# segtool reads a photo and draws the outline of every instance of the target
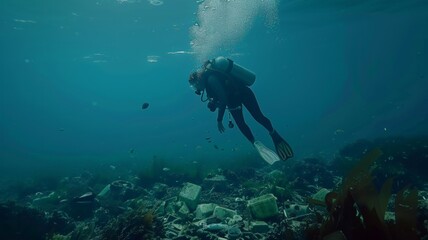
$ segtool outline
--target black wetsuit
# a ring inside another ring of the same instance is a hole
[[[208,70],[203,77],[206,82],[206,92],[208,97],[213,99],[217,103],[218,113],[217,121],[221,122],[223,119],[226,107],[229,109],[239,129],[252,144],[255,140],[251,130],[245,122],[242,110],[242,104],[248,110],[255,120],[265,127],[270,133],[274,131],[273,127],[269,119],[263,115],[261,111],[253,91],[242,83],[240,83],[238,79],[234,79],[222,74]]]

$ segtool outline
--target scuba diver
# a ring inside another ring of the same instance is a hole
[[[263,115],[253,92],[249,87],[255,82],[255,75],[250,71],[235,63],[230,59],[222,57],[218,57],[204,63],[200,69],[190,74],[189,78],[189,82],[196,94],[201,96],[201,101],[204,102],[208,101],[208,107],[213,113],[218,108],[217,123],[218,130],[222,133],[226,130],[223,124],[223,119],[226,107],[229,111],[229,128],[233,128],[233,124],[230,118],[231,114],[238,127],[243,134],[253,145],[261,157],[270,164],[280,160],[286,160],[293,157],[293,151],[289,145],[278,133],[273,127],[269,119]],[[244,120],[242,105],[246,108],[255,120],[262,125],[268,130],[276,149],[277,154],[255,139],[251,130]],[[205,91],[208,96],[204,99]]]

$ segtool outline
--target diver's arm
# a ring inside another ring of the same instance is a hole
[[[223,107],[219,107],[218,109],[217,122],[222,122],[224,115],[226,107],[224,105]]]

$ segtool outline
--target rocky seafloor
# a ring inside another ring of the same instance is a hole
[[[428,239],[428,176],[425,172],[428,164],[428,137],[392,137],[372,140],[360,140],[341,149],[333,159],[308,158],[294,159],[288,163],[280,163],[260,168],[245,167],[233,169],[213,169],[205,172],[199,171],[190,175],[171,170],[156,160],[150,169],[136,173],[125,170],[105,176],[85,171],[77,176],[8,183],[1,185],[0,204],[0,239],[12,240],[17,239],[68,239],[77,240],[104,239],[108,240],[167,239],[185,240],[190,239],[269,239]]]

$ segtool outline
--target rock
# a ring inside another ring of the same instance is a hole
[[[158,215],[164,215],[166,211],[165,212],[166,203],[164,200],[157,208],[154,213]]]
[[[271,172],[267,174],[267,177],[269,181],[274,182],[279,179],[283,177],[284,175],[284,173],[282,171],[278,170],[275,170],[271,171]]]
[[[344,235],[342,231],[337,231],[332,233],[331,233],[327,235],[322,239],[326,240],[347,240],[346,236]]]
[[[280,199],[278,200],[284,200],[290,198],[291,193],[290,192],[288,189],[281,187],[278,186],[274,186],[272,190],[272,193]]]
[[[182,201],[186,203],[190,210],[195,210],[199,201],[201,193],[201,187],[197,185],[190,183],[186,183],[179,194],[179,199]]]
[[[217,205],[212,203],[207,203],[209,204],[199,204],[196,209],[195,212],[195,218],[198,219],[203,219],[208,217],[213,214],[214,210]]]
[[[233,216],[237,214],[237,212],[233,210],[218,206],[216,206],[214,210],[213,215],[217,218],[221,220],[224,220],[229,217],[229,218],[233,218]]]
[[[243,221],[243,218],[239,215],[234,215],[232,219],[229,219],[228,224],[230,226],[236,225],[238,223]]]
[[[272,217],[278,214],[278,208],[275,196],[272,194],[268,194],[249,200],[247,206],[248,207],[253,218],[258,219],[264,219]]]
[[[74,221],[64,212],[62,211],[54,211],[49,217],[47,220],[50,227],[51,231],[56,233],[65,234],[70,233],[75,227]]]
[[[153,187],[152,186],[153,193],[154,191],[154,196],[157,198],[161,198],[167,194],[168,185],[161,183],[155,183]]]
[[[205,178],[204,181],[209,182],[225,182],[227,181],[226,177],[222,175],[217,174],[215,175],[214,176]]]
[[[206,183],[209,185],[222,184],[226,182],[227,182],[227,180],[225,176],[221,175],[213,175],[215,176],[205,178],[204,181]]]
[[[95,197],[97,196],[92,192],[88,192],[84,194],[77,197],[75,197],[68,202],[68,209],[70,209],[66,212],[73,218],[76,219],[81,220],[93,217],[94,210],[98,208],[99,207],[99,203],[97,199]]]
[[[47,233],[50,232],[49,226],[44,212],[37,210],[37,209],[20,206],[12,202],[5,203],[0,203],[0,225],[1,239],[9,239],[7,240],[16,239],[45,239]]]
[[[242,238],[246,240],[249,239],[247,240],[260,239],[265,239],[262,237],[258,236],[255,234],[251,232],[243,232],[242,237]]]
[[[292,220],[288,220],[290,221],[287,221],[287,229],[288,235],[290,239],[304,239],[304,237],[305,229],[307,228],[307,224],[304,222]]]
[[[173,228],[179,231],[182,231],[184,227],[182,224],[173,223],[172,226]]]
[[[253,221],[251,222],[249,227],[251,232],[256,233],[266,233],[270,231],[270,227],[269,226],[266,222],[262,221]]]
[[[110,216],[110,211],[102,207],[101,207],[97,209],[96,209],[94,213],[94,222],[98,225],[106,225],[110,219],[111,215]]]
[[[205,178],[204,181],[204,187],[209,188],[215,188],[215,190],[219,192],[223,192],[228,191],[228,186],[227,182],[228,182],[225,176],[216,174],[218,175],[216,175],[213,176]]]
[[[198,227],[203,227],[203,226],[215,223],[219,223],[222,221],[220,220],[214,216],[210,216],[210,217],[194,222],[193,221],[193,225],[194,225]]]
[[[124,201],[134,198],[138,195],[138,193],[133,183],[123,180],[116,180],[110,184],[110,191],[113,198],[118,199]]]
[[[191,239],[187,236],[183,235],[179,236],[176,237],[172,239],[174,240],[187,240]]]
[[[95,227],[95,224],[92,222],[85,223],[83,222],[78,225],[77,226],[71,234],[71,239],[80,240],[89,240],[94,239],[95,235],[94,231]]]
[[[164,212],[169,214],[174,215],[176,211],[177,209],[178,211],[178,207],[176,210],[176,202],[178,199],[177,197],[173,197],[165,200],[164,208]]]
[[[238,239],[242,234],[241,230],[237,227],[235,226],[233,226],[229,228],[227,232],[227,237],[230,239]]]
[[[47,195],[42,193],[39,194],[36,194],[37,198],[34,198],[32,202],[34,206],[40,209],[47,210],[51,209],[56,208],[60,200],[60,196],[55,192],[51,192]]]
[[[177,237],[177,233],[176,233],[172,231],[167,230],[165,233],[165,235],[167,238],[168,239],[175,239]]]

